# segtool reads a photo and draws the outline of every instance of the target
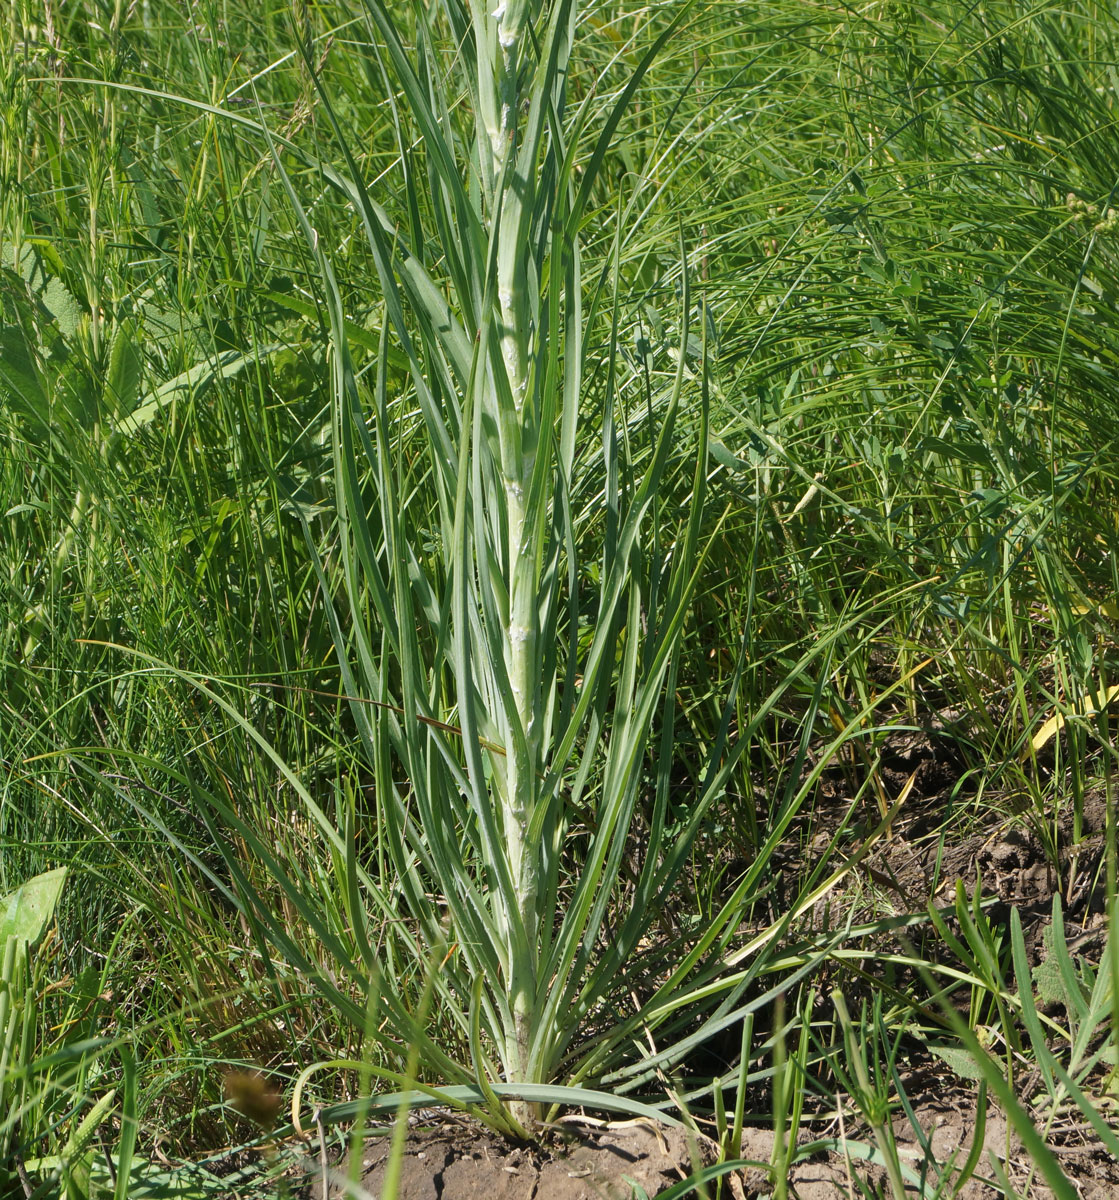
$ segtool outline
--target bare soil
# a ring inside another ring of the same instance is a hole
[[[598,1200],[630,1200],[638,1186],[651,1198],[686,1176],[692,1153],[682,1130],[639,1120],[608,1125],[571,1120],[554,1129],[539,1144],[528,1146],[505,1143],[475,1123],[455,1120],[416,1130],[409,1136],[400,1177],[400,1200]],[[389,1149],[387,1138],[367,1147],[362,1178],[363,1190],[379,1198]],[[341,1198],[346,1192],[337,1186],[330,1195]]]
[[[682,1130],[639,1121],[608,1125],[569,1123],[562,1132],[530,1147],[506,1144],[481,1127],[458,1119],[421,1126],[410,1132],[401,1168],[399,1200],[639,1200],[643,1192],[651,1200],[715,1159],[713,1143],[689,1136]],[[952,1186],[971,1146],[976,1124],[974,1096],[960,1088],[914,1106],[928,1145],[924,1148],[904,1115],[893,1121],[900,1161],[934,1193],[939,1180],[948,1182],[943,1195],[953,1196]],[[848,1200],[861,1194],[856,1180],[872,1188],[871,1195],[889,1195],[886,1173],[860,1156],[871,1140],[866,1131],[849,1126],[841,1133],[848,1153],[820,1152],[796,1164],[786,1173],[790,1200]],[[1039,1177],[1002,1115],[990,1111],[985,1126],[983,1157],[974,1176],[956,1193],[960,1200],[997,1200],[1005,1195],[989,1163],[993,1157],[1016,1190],[1034,1200],[1053,1200],[1053,1192]],[[1119,1166],[1085,1129],[1064,1127],[1055,1131],[1049,1142],[1082,1200],[1112,1200],[1119,1195]],[[774,1157],[773,1131],[750,1126],[744,1130],[740,1156],[759,1164],[728,1177],[723,1194],[738,1200],[760,1200],[773,1194],[773,1174],[765,1167]],[[386,1136],[366,1145],[360,1192],[347,1191],[336,1174],[328,1196],[381,1197],[390,1140]],[[811,1138],[841,1134],[835,1124],[801,1134],[802,1146]],[[322,1195],[320,1179],[301,1194],[317,1198]],[[906,1195],[920,1196],[919,1188],[910,1186]]]

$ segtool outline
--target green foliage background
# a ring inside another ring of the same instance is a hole
[[[617,314],[603,307],[590,329],[584,401],[589,429],[612,370],[628,469],[640,472],[652,448],[663,385],[677,373],[686,267],[691,293],[688,373],[705,355],[711,372],[706,563],[675,681],[674,818],[683,826],[720,724],[746,738],[726,794],[699,835],[701,854],[681,902],[699,922],[790,837],[810,751],[844,730],[858,745],[856,783],[873,793],[881,708],[905,724],[935,715],[957,722],[962,768],[949,819],[980,827],[1017,813],[1049,837],[1063,811],[1076,821],[1113,745],[1105,719],[1073,721],[1039,766],[1032,732],[1056,711],[1083,705],[1113,683],[1118,528],[1119,13],[1112,3],[709,3],[688,10],[617,131],[584,219],[585,281],[614,272]],[[215,882],[225,834],[201,816],[199,795],[220,795],[330,908],[331,880],[303,809],[237,719],[166,671],[111,648],[125,646],[208,681],[322,803],[354,810],[364,860],[387,871],[373,800],[325,609],[342,593],[334,497],[327,322],[318,270],[264,144],[247,122],[264,122],[335,270],[358,374],[376,364],[381,321],[376,273],[355,213],[313,163],[342,161],[314,76],[330,97],[362,176],[401,228],[420,229],[401,183],[401,158],[385,82],[362,49],[371,35],[361,6],[12,2],[0,30],[0,893],[51,867],[69,866],[53,966],[71,1016],[42,1033],[44,1052],[95,1013],[107,1037],[136,1037],[143,1125],[181,1146],[216,1145],[227,1135],[223,1062],[260,1061],[288,1078],[315,1060],[359,1056],[362,1031],[318,1003],[315,979],[289,972],[258,944]],[[587,6],[579,14],[569,89],[600,121],[672,13],[640,6]],[[684,513],[699,421],[686,419],[658,505]],[[405,447],[421,436],[401,360],[388,360]],[[588,562],[604,535],[594,486],[575,496]],[[403,996],[423,983],[385,934],[386,971]],[[247,855],[244,870],[299,928],[273,880]],[[421,141],[405,147],[418,178],[429,168]],[[439,273],[439,247],[412,248]]]

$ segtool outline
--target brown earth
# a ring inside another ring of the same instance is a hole
[[[609,1125],[568,1121],[556,1126],[539,1145],[525,1146],[507,1144],[471,1121],[441,1121],[410,1133],[401,1167],[399,1200],[609,1200],[630,1200],[638,1186],[651,1198],[685,1177],[692,1156],[683,1131],[640,1120]],[[387,1138],[367,1146],[363,1167],[361,1190],[372,1197],[380,1197],[389,1147]],[[338,1181],[329,1195],[340,1198],[348,1194]]]
[[[639,1121],[608,1125],[569,1123],[555,1136],[537,1146],[516,1146],[500,1141],[481,1126],[457,1119],[428,1123],[410,1132],[401,1166],[399,1200],[640,1200],[643,1191],[651,1200],[701,1166],[715,1161],[713,1142],[688,1136],[681,1130]],[[901,1163],[926,1182],[929,1196],[943,1180],[947,1197],[959,1176],[944,1164],[965,1161],[975,1127],[975,1101],[962,1090],[914,1107],[931,1151],[926,1154],[904,1116],[893,1121]],[[867,1164],[861,1154],[871,1140],[865,1132],[847,1127],[841,1139],[849,1153],[819,1152],[787,1171],[790,1200],[847,1200],[860,1195],[856,1178],[872,1188],[871,1195],[889,1195],[885,1171]],[[1006,1193],[994,1183],[988,1155],[996,1159],[1014,1187],[1034,1200],[1052,1200],[1053,1193],[1033,1172],[1031,1163],[1000,1114],[987,1115],[983,1157],[975,1174],[956,1194],[960,1200],[998,1200]],[[1067,1129],[1049,1142],[1082,1200],[1111,1200],[1119,1194],[1119,1165],[1091,1139],[1069,1138]],[[759,1164],[729,1177],[723,1194],[736,1200],[761,1200],[773,1193],[772,1173],[764,1168],[773,1158],[774,1136],[768,1129],[746,1128],[740,1155]],[[351,1190],[337,1173],[326,1194],[333,1199],[380,1200],[390,1142],[387,1136],[367,1144],[360,1187]],[[301,1193],[308,1198],[323,1196],[321,1177]],[[802,1133],[801,1145],[810,1138],[841,1133],[835,1128]],[[920,1189],[910,1184],[905,1194],[917,1197]]]

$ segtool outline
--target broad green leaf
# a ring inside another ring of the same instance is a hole
[[[0,953],[8,940],[13,937],[23,939],[31,946],[37,945],[53,918],[68,872],[68,868],[58,868],[35,877],[0,899]]]
[[[949,1066],[954,1073],[962,1078],[979,1081],[983,1078],[983,1073],[976,1063],[974,1057],[963,1047],[950,1044],[930,1044],[928,1048],[936,1056]]]
[[[15,326],[0,328],[0,393],[5,390],[20,402],[25,411],[34,417],[45,426],[49,425],[49,413],[47,400],[34,359],[21,329]]]
[[[109,400],[115,413],[130,413],[136,404],[140,390],[142,363],[134,328],[130,322],[124,321],[117,327],[111,343],[108,374],[106,382]]]
[[[260,347],[248,354],[235,350],[225,351],[212,362],[199,363],[166,382],[145,397],[143,403],[119,422],[118,433],[131,434],[150,424],[171,404],[179,398],[196,396],[216,380],[231,378],[252,364],[282,349],[281,345],[274,344]]]
[[[721,465],[734,472],[743,472],[749,469],[749,465],[738,458],[714,435],[710,435],[708,439],[708,450],[712,457]]]
[[[84,313],[83,307],[57,277],[51,276],[47,281],[41,295],[42,302],[54,319],[63,336],[69,339],[77,332]]]

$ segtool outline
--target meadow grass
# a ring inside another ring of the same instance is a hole
[[[1110,915],[1116,898],[1112,786],[1116,517],[1116,24],[1109,5],[877,5],[865,11],[778,2],[752,14],[732,5],[383,8],[349,3],[243,12],[219,4],[42,5],[14,0],[0,32],[0,430],[0,579],[0,893],[52,867],[69,867],[36,1029],[23,1066],[95,1038],[14,1153],[27,1163],[57,1156],[94,1112],[111,1143],[128,1121],[191,1154],[244,1137],[222,1095],[222,1069],[256,1063],[326,1102],[353,1102],[361,1078],[388,1092],[435,1087],[504,1131],[522,1131],[584,1089],[629,1110],[720,1112],[790,1096],[774,1069],[864,1098],[857,1045],[889,1076],[891,1038],[953,1037],[1007,1109],[1023,1062],[1037,1063],[1052,1107],[1020,1114],[1043,1129],[1062,1105],[1103,1123],[1116,962],[1061,967],[1066,1061],[1043,1036],[1020,932],[989,930],[965,896],[897,956],[874,1001],[821,1018],[811,1006],[813,974],[853,960],[801,921],[834,880],[816,834],[856,857],[899,798],[881,769],[894,731],[935,721],[954,739],[956,778],[935,836],[1023,823],[1051,846],[1087,835],[1093,794],[1107,795],[1100,907]],[[835,832],[821,786],[839,767],[862,833]],[[951,967],[970,996],[962,1029],[941,988]],[[893,917],[899,898],[886,893],[851,921]],[[770,1027],[775,994],[784,992],[790,1031]]]

